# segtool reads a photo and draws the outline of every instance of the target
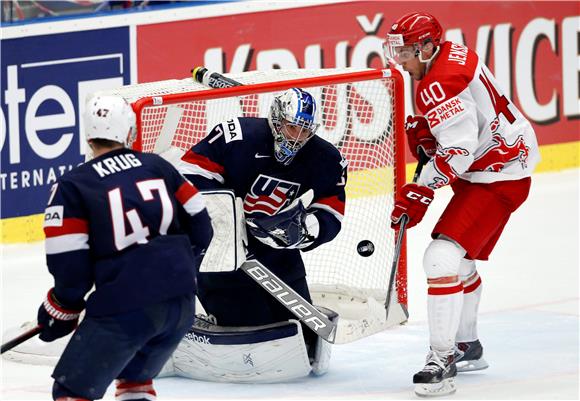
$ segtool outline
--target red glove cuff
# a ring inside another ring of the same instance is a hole
[[[53,292],[54,288],[51,288],[48,293],[46,298],[43,303],[44,308],[50,316],[58,320],[69,321],[78,319],[80,315],[80,311],[72,310],[64,308],[58,301],[55,297]]]

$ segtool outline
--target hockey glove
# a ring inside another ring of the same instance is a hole
[[[54,288],[48,291],[47,297],[39,308],[37,318],[38,324],[42,326],[42,330],[39,337],[42,341],[51,342],[57,339],[65,336],[73,331],[77,326],[81,310],[77,310],[66,308],[55,298]]]
[[[406,227],[410,228],[418,224],[423,218],[429,205],[432,201],[434,196],[434,191],[427,187],[418,185],[414,183],[410,183],[405,185],[401,188],[400,193],[396,196],[394,208],[390,218],[392,222],[391,227],[394,228],[399,224],[403,215],[407,215],[409,219]]]
[[[276,215],[272,216],[253,218],[247,218],[246,222],[250,233],[261,242],[273,248],[280,249],[302,249],[311,245],[317,237],[319,233],[319,223],[317,217],[312,213],[307,213],[305,208],[301,201],[297,205]]]
[[[420,160],[419,153],[421,148],[429,159],[435,155],[436,151],[436,139],[431,133],[427,120],[422,116],[412,116],[408,115],[406,120],[405,129],[410,150],[413,156],[418,160]]]

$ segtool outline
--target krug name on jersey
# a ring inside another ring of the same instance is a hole
[[[134,154],[121,154],[110,157],[104,159],[100,161],[94,163],[92,166],[101,178],[109,175],[118,172],[141,166],[142,164],[140,160],[136,158]]]

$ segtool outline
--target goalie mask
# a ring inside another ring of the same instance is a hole
[[[87,140],[94,139],[105,139],[121,143],[129,148],[135,139],[136,129],[136,116],[130,104],[124,98],[117,96],[95,96],[88,101],[84,117],[84,127]]]
[[[274,153],[277,161],[286,165],[290,164],[297,153],[315,133],[318,128],[319,124],[314,122],[316,113],[316,102],[310,93],[298,88],[292,88],[280,94],[275,96],[270,109],[268,119],[274,138]]]
[[[421,62],[426,63],[431,61],[437,53],[442,35],[442,28],[438,21],[430,14],[423,12],[416,12],[414,13],[406,14],[395,22],[387,36],[386,42],[383,44],[384,54],[387,61],[392,60],[397,64],[401,64],[418,56]],[[432,57],[426,60],[422,59],[421,50],[429,44],[435,48]]]

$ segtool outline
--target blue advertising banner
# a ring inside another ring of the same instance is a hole
[[[130,84],[129,28],[117,28],[85,31],[2,40],[1,52],[0,123],[0,178],[1,194],[0,215],[2,219],[41,213],[44,209],[49,187],[58,177],[84,161],[86,144],[81,123],[87,94],[100,90]]]

